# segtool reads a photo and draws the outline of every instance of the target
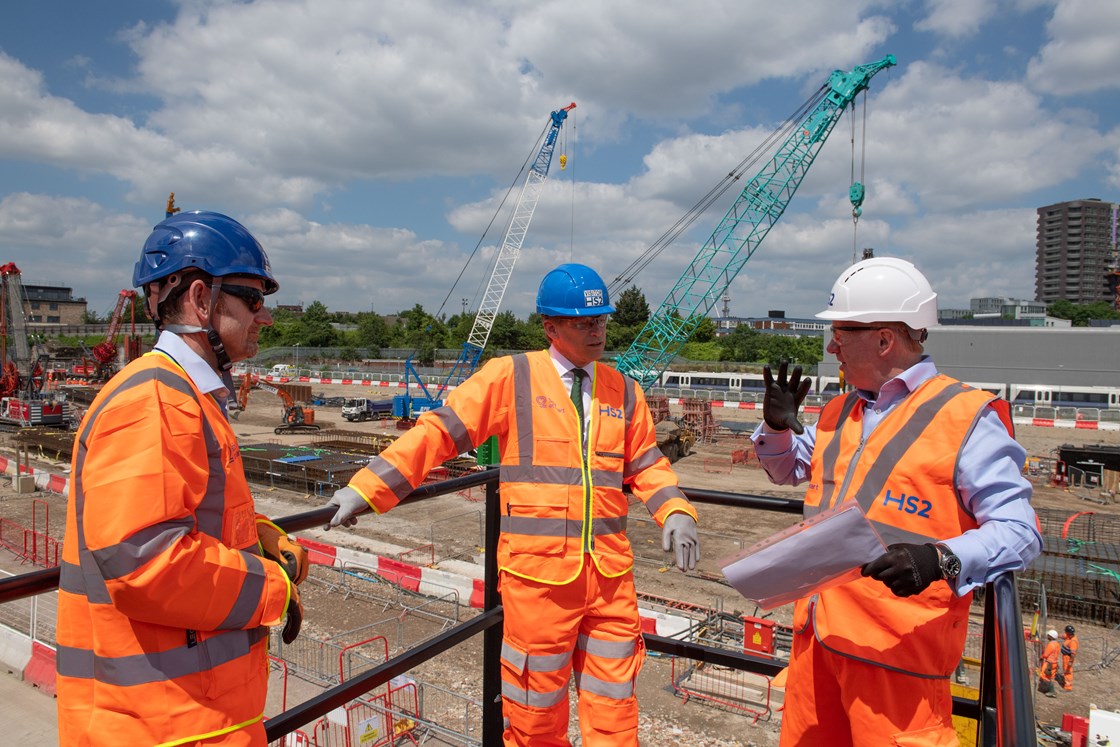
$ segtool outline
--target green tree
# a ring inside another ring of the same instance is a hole
[[[704,343],[709,343],[716,339],[716,327],[715,322],[710,318],[705,316],[696,321],[696,326],[689,338],[689,342]]]
[[[615,304],[615,311],[611,320],[623,327],[642,326],[647,322],[650,316],[650,309],[642,291],[636,285],[632,285],[620,294]]]
[[[1073,326],[1082,327],[1087,327],[1092,319],[1115,319],[1120,318],[1120,314],[1109,303],[1101,301],[1088,304],[1076,304],[1064,299],[1055,302],[1047,307],[1047,313],[1054,317],[1071,320]]]
[[[380,349],[389,345],[390,337],[389,328],[382,316],[374,312],[362,312],[357,315],[357,341],[359,345],[372,349],[376,348],[379,354]]]
[[[315,301],[307,307],[302,317],[298,320],[299,334],[299,344],[312,347],[326,347],[335,345],[339,341],[340,335],[331,325],[331,317],[326,306],[319,301]]]
[[[494,320],[487,343],[487,347],[510,350],[524,350],[524,327],[515,316],[511,310],[498,313]]]

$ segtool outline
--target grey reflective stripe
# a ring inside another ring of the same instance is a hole
[[[266,580],[266,573],[261,559],[252,553],[241,551],[246,567],[246,572],[237,597],[226,619],[218,625],[218,629],[224,630],[239,629],[246,627],[252,619],[256,611],[258,603],[262,596]]]
[[[655,443],[643,453],[627,463],[624,468],[624,476],[628,479],[654,465],[663,455]]]
[[[507,516],[500,518],[500,530],[505,533],[544,537],[580,537],[583,524],[580,520],[515,516]],[[592,535],[601,536],[620,533],[626,531],[627,516],[606,518],[596,518],[592,520]]]
[[[551,672],[563,669],[570,661],[572,656],[571,652],[542,655],[528,655],[503,641],[501,657],[511,665],[518,672],[530,671],[539,672]]]
[[[878,497],[895,467],[905,454],[918,440],[941,410],[953,399],[969,390],[964,384],[956,382],[949,385],[918,408],[902,428],[886,443],[864,478],[856,493],[856,500],[867,513]]]
[[[223,527],[225,504],[226,476],[223,463],[220,444],[208,420],[204,415],[202,421],[204,438],[206,443],[209,474],[206,490],[203,499],[194,512],[198,529],[201,533],[220,539],[224,536]]]
[[[578,648],[585,651],[589,654],[602,658],[613,659],[624,659],[632,657],[637,650],[637,640],[606,640],[594,638],[582,633],[578,638],[577,643]]]
[[[375,456],[365,468],[381,479],[398,500],[402,500],[411,492],[413,488],[401,472],[387,460],[380,456]]]
[[[167,681],[213,669],[249,654],[252,646],[267,635],[267,628],[259,627],[249,630],[238,630],[225,632],[199,642],[194,647],[187,647],[184,634],[184,645],[169,650],[116,657],[96,656],[92,651],[58,645],[56,657],[58,675],[82,679],[88,679],[118,687],[129,687]]]
[[[687,498],[678,486],[665,486],[654,493],[644,504],[651,515],[655,515],[662,506],[669,501],[675,499],[679,499],[688,504]]]
[[[576,671],[575,676],[576,687],[581,691],[593,693],[603,697],[618,700],[625,700],[634,696],[634,681],[616,682],[608,682],[585,672]]]
[[[939,538],[932,536],[909,531],[878,521],[871,521],[872,524],[878,532],[886,545],[898,543],[923,544],[936,542]]]
[[[169,548],[194,529],[195,523],[191,518],[187,517],[164,522],[145,528],[124,539],[118,544],[91,552],[100,571],[101,578],[106,580],[120,578],[135,571]]]
[[[505,483],[523,482],[543,485],[579,486],[583,484],[583,475],[581,468],[556,466],[537,466],[530,464],[503,465],[501,471],[501,481]],[[591,470],[592,482],[598,487],[622,490],[623,476],[618,472],[603,470]]]
[[[531,466],[532,456],[534,452],[533,401],[529,360],[526,354],[513,355],[514,409],[517,426],[518,439],[516,452],[518,461],[517,466]],[[507,481],[507,471],[515,465],[502,464],[501,481]]]
[[[76,440],[77,450],[72,478],[75,484],[76,537],[81,571],[79,575],[79,589],[74,593],[84,593],[90,603],[109,604],[111,600],[105,584],[104,571],[99,567],[98,560],[89,552],[84,531],[84,517],[85,501],[83,484],[84,464],[88,449],[87,440],[102,411],[119,395],[131,389],[156,381],[190,397],[198,402],[190,383],[180,376],[160,368],[150,368],[133,373],[101,401],[85,422],[85,427]],[[111,557],[111,551],[106,547],[98,557]]]
[[[526,690],[503,680],[501,690],[503,698],[517,703],[540,708],[550,708],[568,699],[568,689],[566,685],[562,688],[548,692],[539,692]]]
[[[817,510],[830,508],[834,499],[838,483],[835,473],[835,465],[841,449],[840,437],[843,426],[855,406],[861,401],[859,396],[854,392],[850,392],[847,396],[841,407],[832,439],[822,454],[822,473],[821,496]],[[804,515],[808,516],[817,511],[810,512],[810,508],[806,503]]]
[[[447,405],[428,412],[442,423],[454,443],[459,454],[465,453],[474,446],[467,432],[466,426],[456,413]]]
[[[636,382],[626,376],[622,376],[624,400],[623,408],[624,414],[624,439],[628,441],[629,432],[634,420],[637,398],[634,392]]]

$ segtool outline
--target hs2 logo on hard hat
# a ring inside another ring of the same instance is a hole
[[[584,291],[584,303],[585,307],[589,307],[604,306],[604,298],[602,289],[588,289]]]

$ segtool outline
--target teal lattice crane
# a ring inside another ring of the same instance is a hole
[[[829,135],[845,110],[878,72],[896,64],[896,57],[889,55],[879,61],[857,67],[849,72],[834,71],[819,92],[817,101],[779,148],[774,156],[749,182],[658,309],[650,318],[629,348],[618,358],[618,369],[638,380],[646,388],[652,385],[672,361],[701,321],[710,311],[783,213]],[[854,185],[850,193],[855,207],[857,196],[862,203],[862,185]]]

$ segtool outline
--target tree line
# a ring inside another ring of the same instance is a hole
[[[433,316],[420,305],[386,317],[375,312],[330,311],[324,303],[316,300],[300,314],[281,308],[271,309],[275,324],[260,331],[260,347],[341,347],[344,359],[357,360],[359,349],[376,358],[384,348],[402,348],[416,351],[413,358],[422,365],[433,365],[436,349],[459,348],[468,339],[476,318],[473,313]],[[763,333],[741,324],[727,334],[718,337],[715,321],[706,317],[688,321],[693,330],[679,356],[694,361],[756,363],[787,359],[806,367],[816,366],[823,358],[823,338],[813,335],[798,336]],[[642,291],[634,284],[619,295],[607,329],[607,350],[627,350],[650,318],[650,308]],[[507,310],[495,316],[484,357],[498,350],[530,350],[548,347],[538,314],[532,313],[523,321]],[[1063,300],[1048,305],[1048,316],[1071,320],[1073,326],[1088,326],[1093,319],[1120,319],[1120,314],[1109,303],[1076,304]],[[93,324],[110,321],[88,310],[82,322]],[[136,321],[149,321],[141,302],[135,305]],[[131,309],[126,307],[124,318],[131,318]]]

